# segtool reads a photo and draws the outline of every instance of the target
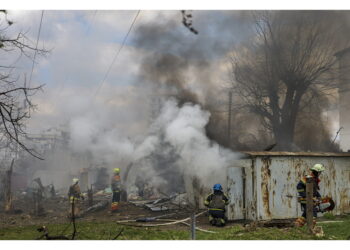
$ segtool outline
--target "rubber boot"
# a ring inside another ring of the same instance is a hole
[[[209,220],[210,224],[214,226],[216,224],[216,220],[210,215],[209,216]]]
[[[223,218],[219,218],[218,221],[219,221],[218,226],[222,227],[225,226],[225,220]]]
[[[117,202],[112,202],[111,207],[111,211],[112,213],[117,211],[119,207],[119,203]]]

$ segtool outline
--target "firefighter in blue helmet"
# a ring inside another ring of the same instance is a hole
[[[213,187],[213,193],[209,194],[204,203],[204,205],[208,207],[209,211],[209,222],[213,225],[220,226],[224,226],[226,223],[225,210],[225,206],[228,205],[228,199],[226,195],[222,192],[222,186],[219,184],[215,184]]]

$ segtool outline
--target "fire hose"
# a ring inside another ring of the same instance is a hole
[[[152,227],[165,226],[178,224],[180,223],[188,226],[191,225],[185,222],[188,220],[190,220],[190,217],[187,217],[187,218],[179,220],[163,219],[156,219],[159,221],[170,221],[166,223],[156,224],[142,224],[134,225],[126,224],[124,223],[133,222],[137,222],[137,220],[127,220],[117,221],[116,223],[123,225],[141,227]],[[196,230],[209,233],[216,233],[216,232],[205,230],[198,227],[196,227]],[[195,217],[197,217],[205,213],[207,211],[203,211],[203,212],[196,214]]]

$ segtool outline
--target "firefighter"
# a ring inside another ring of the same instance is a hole
[[[213,225],[220,226],[224,226],[226,223],[225,210],[225,206],[228,205],[228,199],[226,195],[222,192],[222,186],[219,184],[215,184],[213,187],[213,193],[209,194],[204,203],[204,205],[208,207],[209,209],[209,222]]]
[[[34,207],[34,214],[38,216],[41,216],[45,214],[43,204],[44,188],[43,186],[40,178],[37,178],[33,180],[32,185],[33,203]]]
[[[74,217],[77,218],[81,216],[80,211],[80,199],[84,200],[84,197],[80,190],[79,181],[79,179],[75,178],[73,178],[72,184],[69,189],[68,195],[71,206],[70,209],[71,218],[72,216],[72,208],[74,204]]]
[[[313,199],[314,203],[313,212],[313,220],[314,226],[316,223],[317,213],[318,211],[317,206],[321,199],[321,196],[319,192],[319,185],[320,181],[319,177],[321,173],[325,170],[325,167],[321,164],[316,164],[309,170],[311,170],[310,174],[306,176],[305,176],[298,182],[297,187],[298,197],[298,201],[301,205],[302,215],[303,216],[296,219],[295,224],[297,226],[303,226],[306,222],[306,184],[307,178],[312,178],[313,186]]]
[[[111,187],[113,195],[112,198],[111,208],[111,212],[116,212],[118,209],[121,196],[121,186],[120,169],[118,168],[114,168],[113,173],[114,171],[114,174],[111,181]]]

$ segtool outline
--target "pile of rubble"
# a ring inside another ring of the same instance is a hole
[[[129,200],[129,202],[135,205],[135,206],[142,207],[149,209],[152,211],[162,211],[175,210],[182,209],[189,206],[187,194],[185,193],[181,193],[183,194],[175,194],[165,198],[152,199],[146,200],[137,199],[133,200]]]

